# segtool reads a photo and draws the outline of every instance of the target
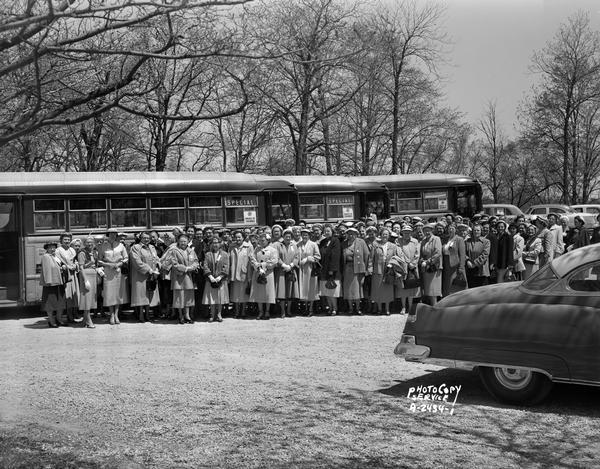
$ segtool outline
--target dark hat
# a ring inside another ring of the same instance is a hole
[[[54,242],[48,242],[43,245],[43,248],[46,250],[50,247],[52,246],[56,248],[58,245],[58,243]]]
[[[585,225],[585,222],[581,216],[578,215],[574,217],[574,221],[577,221],[583,225]]]

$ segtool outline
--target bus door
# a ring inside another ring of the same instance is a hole
[[[20,279],[19,266],[20,262],[18,210],[19,205],[17,198],[10,198],[0,197],[0,301],[0,305],[17,301],[19,298],[19,277]]]
[[[380,192],[364,192],[365,203],[361,205],[365,208],[361,212],[361,216],[374,213],[376,216],[378,221],[382,221],[389,217],[390,209],[390,202],[389,193],[385,190]]]

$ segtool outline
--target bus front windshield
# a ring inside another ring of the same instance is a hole
[[[468,187],[463,187],[457,188],[456,193],[457,197],[456,202],[456,213],[462,216],[471,218],[474,214],[479,212],[482,208],[478,206],[477,200],[478,186],[470,186]]]

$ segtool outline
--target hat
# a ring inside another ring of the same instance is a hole
[[[114,233],[118,235],[118,230],[115,228],[109,228],[106,233],[106,235],[109,235],[110,233]]]
[[[413,217],[412,218],[413,223],[420,222],[422,222],[422,218],[417,216]]]
[[[310,235],[311,231],[311,230],[305,227],[306,228],[303,228],[299,231],[302,233],[309,233]]]
[[[126,237],[128,236],[127,233],[122,232],[118,232],[118,236],[121,237]]]
[[[441,226],[445,228],[447,227],[447,223],[444,221],[439,221],[433,225],[437,226]]]
[[[384,222],[384,224],[390,222],[388,223],[393,223],[393,219],[386,219]]]
[[[355,235],[358,235],[359,233],[357,229],[353,227],[349,227],[347,231],[347,233],[355,233]]]
[[[319,223],[316,223],[312,225],[312,229],[314,230],[316,228],[321,229],[319,230],[323,231],[323,225]]]
[[[548,219],[550,216],[554,216],[557,220],[559,219],[559,215],[553,212],[550,212],[547,216]]]
[[[428,223],[423,226],[423,229],[427,229],[434,230],[437,224],[435,223]]]
[[[389,237],[392,238],[398,238],[398,234],[396,232],[392,231],[389,233]]]
[[[284,223],[291,226],[295,225],[295,220],[290,218],[289,218],[287,219],[286,219]]]
[[[459,223],[456,228],[459,229],[467,229],[468,231],[469,227],[469,226],[463,223]]]
[[[477,220],[483,217],[482,216],[481,214],[476,214],[472,216],[473,220]]]
[[[531,221],[534,223],[538,222],[547,226],[549,223],[547,219],[541,216],[535,216],[534,218],[533,216]]]
[[[578,215],[574,217],[574,221],[578,221],[579,222],[583,225],[585,225],[585,222],[581,216]]]
[[[378,231],[376,227],[374,226],[370,226],[366,228],[366,233],[372,232],[376,232]]]
[[[424,223],[421,221],[419,221],[413,225],[415,229],[416,228],[421,227],[421,228],[424,227]]]
[[[56,248],[58,245],[58,243],[54,242],[48,242],[43,245],[43,248],[46,250],[50,247],[52,246]]]
[[[496,226],[500,224],[504,224],[505,228],[508,226],[505,220],[501,219],[498,219],[496,223]]]
[[[282,235],[289,234],[293,234],[293,230],[292,229],[288,227],[289,228],[287,228],[282,231]]]
[[[357,228],[363,227],[365,226],[364,222],[361,221],[357,222],[354,226]]]
[[[408,231],[412,232],[413,231],[413,227],[412,226],[408,224],[403,224],[401,228],[401,232]]]
[[[350,221],[347,221],[343,223],[346,227],[351,228],[349,227],[353,227],[354,223]]]

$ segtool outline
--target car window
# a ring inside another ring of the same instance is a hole
[[[574,210],[579,213],[582,213],[584,211],[583,208],[579,207],[574,207]]]
[[[533,214],[540,215],[540,214],[544,214],[546,213],[546,209],[542,207],[538,207],[540,208],[536,208],[530,212]]]
[[[558,207],[552,207],[551,210],[551,212],[558,213],[568,213],[565,209]]]
[[[505,214],[505,209],[500,207],[499,207],[495,209],[495,215],[497,216],[501,216]]]
[[[568,287],[574,291],[587,292],[600,292],[600,263],[595,263],[590,265],[584,266],[576,271],[569,279],[568,283]]]
[[[531,276],[522,284],[524,288],[531,290],[535,290],[540,291],[546,289],[559,278],[551,267],[551,264],[548,264]]]

